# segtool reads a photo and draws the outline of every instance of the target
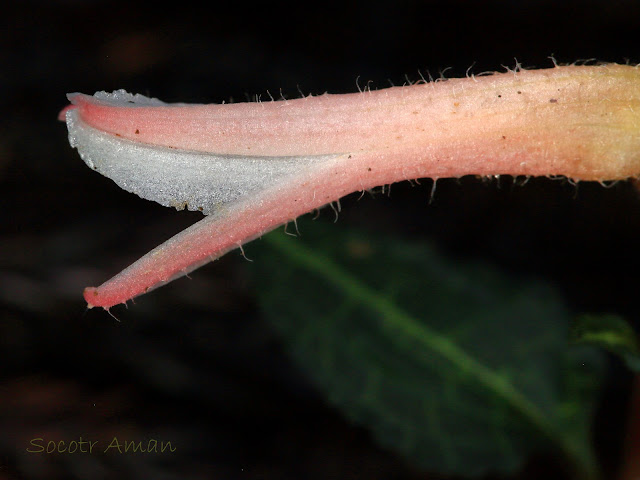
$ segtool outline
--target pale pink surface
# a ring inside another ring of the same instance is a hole
[[[386,150],[455,142],[468,144],[489,135],[499,150],[512,149],[515,142],[527,142],[520,150],[531,154],[531,147],[554,148],[540,169],[517,173],[518,165],[503,173],[558,174],[597,177],[586,172],[590,165],[560,172],[554,161],[560,156],[570,156],[573,163],[584,162],[588,154],[609,147],[601,127],[605,124],[614,128],[624,119],[611,114],[621,109],[629,109],[640,97],[638,86],[640,72],[634,67],[610,65],[601,67],[563,67],[440,82],[343,95],[325,95],[285,101],[222,105],[154,106],[117,105],[79,93],[69,97],[80,110],[82,118],[89,126],[132,140],[175,148],[227,154],[258,155],[293,155],[335,153],[375,150]],[[586,152],[575,152],[576,146],[582,147]]]
[[[245,104],[186,106],[126,106],[79,94],[70,96],[83,121],[94,128],[135,141],[174,148],[228,154],[277,156],[337,153],[341,155],[276,186],[230,205],[224,215],[209,216],[159,247],[98,288],[85,289],[85,298],[90,306],[111,307],[186,272],[290,220],[352,192],[406,179],[453,177],[465,175],[563,175],[580,180],[608,180],[640,175],[640,71],[633,67],[610,65],[598,67],[560,67],[548,70],[528,71],[345,95],[328,95],[285,101]]]

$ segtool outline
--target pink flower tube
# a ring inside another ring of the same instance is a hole
[[[76,147],[87,165],[115,181],[120,187],[163,205],[202,211],[207,217],[162,244],[98,288],[85,288],[84,297],[90,306],[111,307],[183,275],[286,222],[353,192],[407,179],[486,175],[565,176],[575,180],[614,180],[640,176],[640,68],[612,64],[599,66],[569,66],[452,80],[343,95],[325,95],[272,102],[217,105],[170,104],[125,92],[68,95],[72,104],[60,113],[68,126],[71,146]]]

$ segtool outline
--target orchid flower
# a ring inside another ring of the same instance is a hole
[[[468,175],[565,176],[574,180],[618,180],[640,175],[640,68],[607,63],[599,66],[565,66],[539,70],[523,70],[341,95],[324,95],[268,102],[210,105],[169,104],[121,90],[111,93],[99,92],[92,96],[76,93],[68,95],[71,104],[59,114],[67,123],[70,142],[88,166],[117,182],[122,188],[163,205],[202,211],[206,217],[162,244],[97,288],[87,287],[83,293],[88,305],[109,308],[182,276],[282,224],[351,193],[399,181],[428,177],[435,179]]]

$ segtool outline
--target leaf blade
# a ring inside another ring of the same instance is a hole
[[[257,262],[263,272],[259,295],[266,314],[290,343],[294,355],[330,399],[357,422],[368,425],[382,444],[398,449],[421,466],[445,473],[479,475],[491,470],[513,471],[533,449],[547,442],[557,446],[586,477],[596,476],[594,463],[585,429],[565,429],[565,422],[584,421],[590,410],[582,409],[574,416],[559,413],[561,364],[565,359],[567,313],[556,296],[538,284],[515,284],[489,269],[477,267],[454,268],[427,248],[396,241],[371,240],[352,232],[340,233],[339,241],[331,241],[321,229],[306,224],[303,231],[312,230],[314,249],[306,248],[300,241],[275,234],[265,237],[270,252],[268,262]],[[478,342],[478,330],[495,322],[495,317],[522,316],[511,330],[502,325],[502,335],[484,335],[492,341]],[[527,345],[531,352],[500,347],[505,341],[516,342],[525,334],[536,338]],[[537,369],[520,367],[530,358],[536,358]],[[297,294],[293,298],[288,290],[294,275]],[[417,313],[429,305],[429,322]],[[499,305],[492,310],[482,311],[482,306]],[[499,286],[499,295],[487,287]],[[422,293],[429,283],[430,294]],[[499,300],[506,290],[506,301]],[[376,268],[385,275],[375,275]]]

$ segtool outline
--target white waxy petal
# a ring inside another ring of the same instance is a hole
[[[66,113],[70,142],[88,166],[111,179],[122,188],[145,199],[155,201],[164,206],[201,211],[206,214],[214,212],[216,208],[269,187],[292,176],[304,173],[310,167],[323,163],[337,155],[318,155],[289,157],[222,155],[161,147],[128,140],[94,128],[82,121],[77,110],[73,109]]]

